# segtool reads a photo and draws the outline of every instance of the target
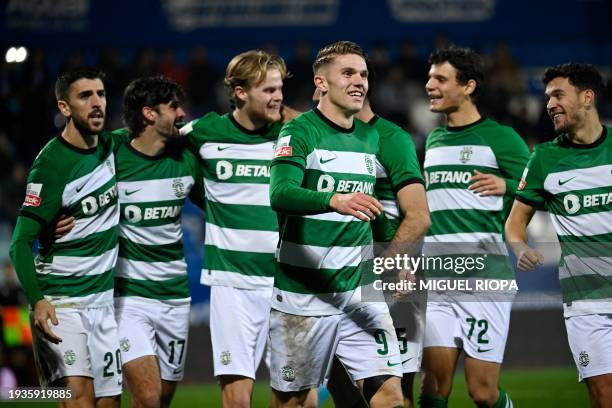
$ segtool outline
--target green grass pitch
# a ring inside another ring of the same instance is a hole
[[[586,386],[578,383],[576,368],[569,368],[521,369],[512,369],[502,370],[501,384],[507,391],[513,400],[515,408],[536,408],[589,407]],[[181,408],[204,407],[208,408],[221,407],[220,390],[216,384],[180,384],[172,406],[174,408]],[[455,378],[455,383],[448,407],[456,408],[473,407],[466,390],[466,383],[462,373],[458,373]],[[253,400],[253,408],[268,407],[270,392],[267,384],[263,382],[258,382],[255,388]],[[0,407],[15,407],[22,408],[31,407],[40,408],[57,406],[57,404],[39,403],[13,403],[2,401]],[[130,407],[129,396],[124,395],[122,402],[122,407]],[[329,400],[322,406],[326,408],[333,408],[333,403]]]

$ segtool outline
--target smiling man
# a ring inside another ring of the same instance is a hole
[[[373,242],[370,221],[379,215],[384,207],[373,197],[376,178],[375,162],[379,147],[379,135],[373,127],[353,118],[362,108],[368,88],[368,72],[363,51],[356,43],[341,41],[321,48],[313,65],[314,82],[321,95],[317,108],[303,114],[284,126],[279,137],[271,170],[270,195],[272,207],[279,213],[281,221],[281,240],[278,253],[280,268],[275,277],[270,320],[271,364],[271,385],[281,406],[291,407],[303,404],[308,391],[322,383],[335,353],[372,408],[403,406],[400,386],[401,368],[399,348],[387,306],[384,302],[372,303],[362,302],[360,294],[361,273],[364,266],[363,249]]]
[[[266,350],[273,277],[276,266],[274,256],[278,239],[278,222],[269,202],[269,168],[274,152],[274,145],[280,131],[283,109],[283,81],[288,73],[283,59],[256,49],[236,55],[227,66],[224,82],[233,106],[233,112],[223,115],[210,113],[186,125],[181,129],[192,149],[201,158],[206,196],[205,209],[207,217],[201,283],[211,286],[210,322],[215,376],[219,378],[224,407],[250,407],[256,371]]]
[[[43,387],[62,386],[70,388],[75,399],[64,401],[63,406],[119,406],[122,383],[119,344],[113,304],[113,280],[118,251],[117,227],[119,220],[114,156],[117,146],[112,135],[103,131],[106,108],[106,98],[102,72],[86,68],[63,73],[56,82],[55,89],[58,109],[66,119],[66,127],[60,135],[53,139],[41,150],[30,169],[25,200],[18,217],[10,250],[11,257],[32,309],[33,345],[40,382]],[[42,239],[39,254],[35,262],[32,256],[32,244],[40,235],[43,228],[52,226],[63,215],[75,218],[75,225],[71,232],[51,243]]]
[[[610,282],[612,227],[612,129],[601,124],[597,108],[604,93],[603,77],[592,65],[570,63],[548,68],[543,75],[548,113],[552,120],[557,137],[552,141],[536,146],[519,186],[516,198],[506,225],[506,237],[517,257],[519,269],[530,270],[542,262],[542,255],[527,246],[527,226],[537,208],[549,211],[561,246],[562,253],[559,270],[565,321],[570,348],[579,372],[579,380],[586,382],[593,407],[612,407],[612,286]]]
[[[468,251],[476,247],[488,248],[486,273],[482,275],[451,271],[433,274],[429,271],[424,272],[427,278],[455,279],[462,273],[461,278],[479,277],[485,279],[512,280],[514,276],[503,241],[503,228],[521,173],[529,154],[526,144],[514,130],[480,115],[476,102],[484,80],[481,58],[470,49],[450,48],[433,52],[429,59],[430,67],[426,90],[430,100],[430,111],[444,114],[447,124],[434,130],[427,139],[424,167],[428,202],[432,223],[426,237],[426,251],[435,249],[437,255],[443,243],[456,243],[455,247]],[[478,293],[462,296],[461,301],[444,294],[430,293],[426,314],[423,360],[424,379],[419,403],[420,407],[445,407],[452,388],[453,376],[461,350],[465,352],[465,371],[470,397],[479,407],[512,407],[511,400],[498,384],[509,325],[511,301],[496,302],[482,297]]]
[[[124,375],[131,393],[133,407],[168,407],[183,375],[187,352],[190,306],[187,272],[183,249],[181,217],[183,205],[188,197],[199,206],[203,206],[203,184],[200,165],[196,156],[185,147],[177,126],[186,115],[180,104],[185,94],[180,86],[163,76],[138,78],[129,84],[124,93],[123,106],[124,119],[132,137],[118,149],[116,161],[120,208],[120,233],[115,302]]]

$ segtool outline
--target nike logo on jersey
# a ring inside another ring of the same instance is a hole
[[[125,191],[125,195],[128,196],[133,194],[141,190],[142,189],[138,189],[131,191],[128,192],[127,188]]]
[[[407,359],[402,361],[402,365],[403,364],[413,359],[415,357],[412,357]]]
[[[81,186],[76,188],[76,193],[78,193],[84,188],[86,184],[84,184]]]
[[[173,374],[178,374],[183,371],[183,368],[178,368],[173,370]]]
[[[336,157],[332,157],[332,158],[324,160],[323,158],[320,158],[320,164],[324,164],[336,159]]]
[[[493,348],[485,349],[481,349],[479,346],[477,350],[480,353],[487,352],[491,350],[493,350]]]
[[[231,147],[232,146],[226,146],[222,148],[221,146],[217,146],[217,150],[219,151],[223,151]]]
[[[567,183],[575,178],[577,176],[575,176],[571,178],[564,181],[563,181],[559,179],[558,181],[558,185],[561,186]]]
[[[392,367],[402,364],[398,362],[399,363],[392,363],[389,361],[387,361],[387,365],[388,367]]]

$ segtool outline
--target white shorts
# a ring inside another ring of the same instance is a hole
[[[509,327],[512,302],[499,302],[457,301],[450,298],[447,302],[429,301],[427,307],[424,343],[424,347],[447,347],[463,349],[467,355],[475,359],[502,364]]]
[[[63,340],[60,344],[54,344],[45,339],[41,331],[33,327],[33,348],[41,387],[48,387],[54,382],[65,377],[80,376],[93,378],[95,394],[97,398],[102,397],[120,395],[122,391],[122,377],[121,358],[115,318],[114,307],[110,305],[96,308],[56,308],[56,316],[59,322],[58,326],[54,326],[49,322],[50,329]],[[30,317],[32,323],[33,317],[31,312]]]
[[[210,315],[210,324],[213,354],[214,370],[214,376],[231,375],[236,375],[255,379],[255,373],[266,350],[266,364],[269,368],[269,351],[266,345],[268,336],[272,288],[250,290],[223,286],[211,286]]]
[[[579,373],[579,382],[587,378],[599,375],[612,373],[612,314],[595,314],[593,315],[582,315],[565,318],[565,323],[568,336],[568,340],[571,351]]]
[[[422,355],[423,342],[425,331],[425,317],[427,305],[427,292],[411,294],[408,299],[390,304],[389,308],[398,341],[402,363],[403,373],[415,373],[420,371]]]
[[[128,297],[116,299],[116,316],[119,329],[119,343],[124,364],[140,357],[151,355],[156,356],[159,362],[161,379],[168,381],[179,381],[183,379],[188,343],[190,305],[178,306],[171,306],[155,301],[144,303],[132,300]]]
[[[299,391],[318,387],[325,379],[335,354],[343,365],[352,381],[383,375],[402,376],[402,368],[398,343],[386,303],[367,304],[344,314],[325,316],[296,316],[272,309],[270,320],[271,370],[271,385],[273,389],[283,392]]]

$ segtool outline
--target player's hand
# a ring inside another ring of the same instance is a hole
[[[56,316],[55,307],[46,300],[42,299],[35,304],[34,311],[34,321],[35,327],[41,331],[47,340],[55,344],[62,342],[62,339],[53,333],[49,327],[48,320],[56,327],[59,323],[59,322]]]
[[[373,220],[382,213],[383,207],[381,203],[373,197],[363,193],[359,192],[346,194],[336,193],[331,198],[329,205],[335,212],[345,215],[351,215],[363,221],[368,221]]]
[[[475,193],[480,193],[481,196],[503,196],[506,191],[506,184],[504,179],[495,175],[483,173],[475,169],[474,174],[471,178],[472,184],[467,188]]]
[[[539,252],[525,245],[523,249],[518,253],[517,258],[517,265],[520,270],[526,271],[530,271],[539,266],[543,264],[544,260],[544,256]]]
[[[392,296],[396,299],[400,299],[405,297],[412,292],[409,288],[411,284],[408,283],[412,281],[412,285],[416,285],[417,280],[414,271],[411,268],[405,269],[399,271],[398,276],[398,282],[402,282],[405,281],[407,288],[403,290],[396,290]]]
[[[62,237],[71,231],[76,225],[75,221],[75,217],[67,217],[66,215],[62,214],[58,220],[55,227],[55,238],[57,239]]]

